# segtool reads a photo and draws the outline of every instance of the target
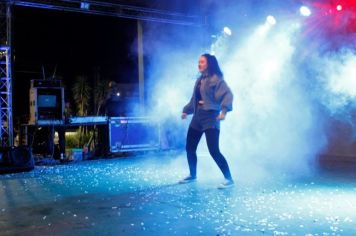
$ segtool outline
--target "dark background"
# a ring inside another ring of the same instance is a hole
[[[66,88],[66,100],[70,102],[71,94],[70,88],[77,76],[87,76],[89,84],[93,85],[94,75],[99,75],[101,79],[111,80],[121,83],[138,83],[138,78],[136,45],[137,29],[137,21],[109,17],[88,15],[84,14],[19,7],[14,7],[13,24],[13,48],[14,52],[13,109],[15,119],[25,121],[29,111],[29,91],[31,79],[42,79],[44,68],[46,78],[53,76],[56,67],[56,77],[62,79]]]

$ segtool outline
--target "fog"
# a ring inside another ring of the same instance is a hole
[[[186,133],[190,120],[179,120],[183,106],[188,103],[193,91],[194,82],[198,77],[197,63],[200,55],[207,52],[215,54],[224,73],[224,77],[234,94],[234,108],[222,123],[220,144],[222,152],[227,159],[234,177],[242,181],[255,182],[263,181],[268,177],[297,178],[312,174],[316,171],[316,159],[328,144],[324,125],[327,116],[351,121],[350,112],[355,108],[356,86],[356,55],[354,49],[346,44],[342,47],[325,49],[324,38],[313,38],[314,45],[319,40],[320,46],[310,48],[310,43],[305,38],[305,19],[299,16],[291,17],[290,13],[276,17],[277,23],[274,25],[264,20],[269,15],[262,12],[248,23],[244,20],[228,26],[233,29],[231,37],[224,32],[220,21],[215,28],[221,27],[213,32],[205,29],[183,27],[167,30],[170,26],[160,27],[147,25],[145,29],[145,39],[146,57],[150,59],[147,76],[148,83],[149,115],[159,119],[169,139],[169,145],[184,149]],[[207,180],[223,176],[208,153],[204,137],[199,145],[198,156],[198,175]],[[171,167],[188,171],[184,152],[181,158],[173,163]],[[340,46],[343,40],[350,41],[348,37],[338,38]],[[224,14],[225,21],[234,15]],[[243,22],[244,29],[239,28]]]

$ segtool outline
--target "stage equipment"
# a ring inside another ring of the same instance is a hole
[[[48,79],[46,80],[40,79],[42,80],[31,80],[31,88],[56,88],[61,87],[61,81],[59,80]]]
[[[150,118],[144,117],[112,117],[109,121],[109,138],[109,153],[115,153],[135,151],[158,150],[160,147],[160,127],[158,122]]]
[[[82,117],[72,117],[68,119],[68,124],[73,126],[76,125],[102,125],[107,124],[108,120],[108,117],[104,116],[84,116]]]
[[[64,88],[60,86],[60,82],[53,80],[33,80],[31,81],[30,96],[30,119],[29,124],[42,125],[55,125],[64,124]]]

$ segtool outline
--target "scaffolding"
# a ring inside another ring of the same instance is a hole
[[[0,117],[1,121],[0,136],[0,147],[13,146],[13,129],[12,106],[12,85],[11,46],[11,15],[12,7],[10,2],[2,2],[0,5]]]
[[[54,10],[77,12],[100,15],[147,21],[175,24],[193,26],[202,26],[204,22],[204,18],[198,15],[193,15],[163,10],[140,7],[115,3],[108,1],[76,0],[25,0],[21,1],[17,0],[11,0],[14,5],[47,9]]]

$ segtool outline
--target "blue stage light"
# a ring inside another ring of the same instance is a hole
[[[301,7],[300,8],[300,14],[303,16],[310,16],[311,15],[311,11],[308,7],[304,6],[303,6]]]
[[[223,31],[226,35],[231,36],[232,34],[232,32],[230,28],[228,27],[224,27]]]
[[[89,10],[90,6],[90,3],[85,2],[81,2],[80,4],[80,8],[85,10]]]
[[[274,25],[278,22],[277,21],[274,16],[269,15],[268,17],[267,15],[266,22],[270,25]]]

